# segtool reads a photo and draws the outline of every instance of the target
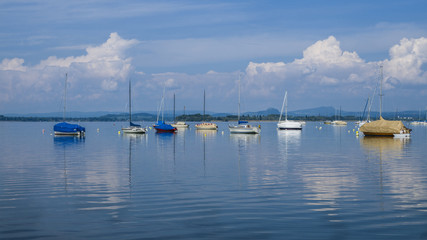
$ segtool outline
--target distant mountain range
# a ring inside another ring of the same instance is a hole
[[[332,107],[319,107],[300,110],[288,111],[288,115],[297,117],[314,116],[323,116],[327,117],[338,116],[350,116],[359,117],[363,114],[361,112],[341,111]],[[123,112],[109,112],[105,111],[89,112],[83,112],[73,111],[71,112],[67,112],[66,117],[69,118],[94,118],[99,117],[121,119],[125,120],[128,118],[128,114]],[[390,119],[401,117],[407,117],[415,119],[425,119],[425,113],[423,113],[421,117],[419,111],[404,111],[400,112],[383,112],[383,117]],[[2,114],[6,117],[34,117],[45,118],[49,117],[62,118],[62,112],[54,112],[50,113],[39,113],[17,114]],[[258,116],[279,115],[280,111],[275,108],[269,108],[265,110],[254,112],[245,112],[241,115],[250,116]],[[151,111],[145,112],[137,112],[133,114],[133,117],[140,119],[152,119],[157,117],[157,112]],[[224,113],[206,112],[206,114],[215,117],[223,117],[232,115],[236,115],[236,113]],[[173,115],[173,111],[165,111],[164,118],[171,119]],[[203,111],[186,111],[186,115],[197,114],[201,114]],[[371,112],[371,118],[375,119],[379,116],[379,112]],[[182,115],[182,111],[176,113],[176,116]]]

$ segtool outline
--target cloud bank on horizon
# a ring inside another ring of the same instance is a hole
[[[136,39],[124,39],[114,31],[105,42],[99,45],[87,47],[84,55],[63,57],[51,56],[34,65],[27,65],[24,58],[5,58],[0,60],[0,108],[3,113],[32,112],[48,112],[61,110],[65,73],[68,73],[68,108],[72,110],[87,111],[124,111],[127,101],[127,80],[132,79],[136,111],[156,110],[165,86],[168,98],[175,92],[178,102],[177,107],[198,110],[202,109],[203,90],[206,89],[208,110],[219,112],[235,112],[237,108],[237,81],[241,75],[242,99],[243,109],[247,111],[262,110],[271,107],[279,107],[285,90],[288,90],[290,105],[293,109],[326,106],[342,107],[351,110],[360,111],[366,98],[371,96],[377,86],[379,74],[378,69],[381,64],[384,70],[384,88],[389,110],[399,109],[425,109],[427,92],[427,38],[404,38],[389,49],[389,58],[379,61],[365,61],[357,53],[343,50],[339,41],[333,36],[320,40],[306,47],[301,57],[290,61],[268,62],[249,61],[244,71],[237,70],[230,72],[217,72],[213,69],[206,73],[192,74],[181,72],[169,72],[146,74],[143,69],[137,69],[132,58],[136,53],[131,51],[145,43]]]

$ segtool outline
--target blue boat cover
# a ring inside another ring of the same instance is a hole
[[[59,132],[69,133],[78,132],[85,132],[85,128],[81,126],[76,124],[72,124],[64,122],[62,122],[54,125],[54,131]]]
[[[248,121],[244,121],[240,120],[239,122],[238,120],[238,124],[244,124],[248,123]]]
[[[130,126],[137,127],[141,127],[141,125],[135,124],[132,122],[130,122]]]
[[[163,121],[158,121],[156,125],[154,127],[157,129],[165,131],[171,131],[175,129],[175,127],[171,126],[173,125],[167,124]]]

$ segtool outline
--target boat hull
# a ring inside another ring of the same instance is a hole
[[[176,128],[170,129],[165,129],[159,128],[154,126],[154,128],[155,128],[157,132],[162,133],[172,133],[176,131],[177,130]]]
[[[187,128],[190,126],[184,122],[178,122],[174,124],[172,124],[170,125],[176,128]]]
[[[290,121],[286,121],[282,122],[279,122],[277,125],[279,130],[302,130],[302,124],[298,122]]]
[[[343,121],[337,120],[332,122],[331,121],[331,125],[339,125],[344,126],[342,125],[347,125],[347,122]]]
[[[394,135],[394,133],[382,133],[368,132],[364,132],[362,133],[366,136],[380,136],[389,137],[393,137]]]
[[[301,126],[300,128],[296,128],[284,127],[278,127],[279,130],[302,130]]]
[[[249,125],[239,125],[237,126],[229,126],[230,133],[235,134],[259,134],[261,130],[259,127],[253,127]]]
[[[65,132],[55,131],[54,134],[58,136],[84,136],[84,132],[80,131],[76,132]]]
[[[410,138],[410,134],[408,133],[401,133],[403,134],[398,133],[400,134],[395,134],[393,135],[395,139],[396,138]]]
[[[131,134],[144,134],[146,133],[146,129],[145,128],[137,127],[131,127],[127,128],[122,128],[122,132],[124,133]]]
[[[197,131],[198,130],[217,130],[218,128],[217,124],[213,123],[202,123],[195,125]]]

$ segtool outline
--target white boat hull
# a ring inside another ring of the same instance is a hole
[[[331,124],[334,125],[347,125],[347,122],[338,120],[334,121],[332,121]]]
[[[243,134],[259,134],[261,131],[262,130],[258,127],[253,127],[250,125],[239,125],[235,126],[229,126],[230,133]]]
[[[217,124],[213,123],[202,123],[195,125],[197,131],[198,130],[217,130],[218,128]]]
[[[403,133],[399,134],[393,134],[394,138],[410,138],[410,134],[408,133]]]
[[[143,134],[147,132],[146,128],[136,127],[129,127],[127,128],[122,128],[122,132],[124,133],[131,134]]]
[[[278,129],[281,130],[301,130],[302,128],[302,124],[300,122],[290,121],[282,121],[277,124]]]
[[[54,134],[58,136],[84,136],[84,132],[76,131],[78,132],[61,132],[55,131]]]
[[[190,126],[184,122],[178,122],[174,124],[170,124],[174,127],[177,128],[187,128]]]

